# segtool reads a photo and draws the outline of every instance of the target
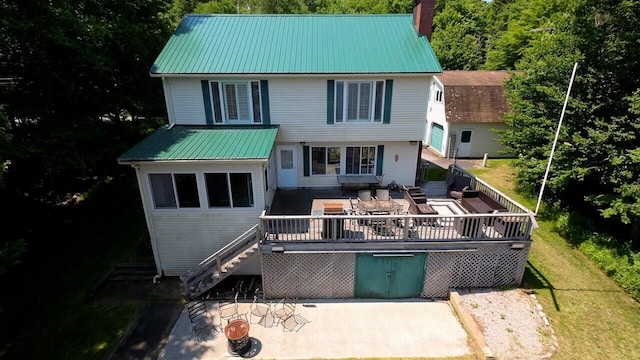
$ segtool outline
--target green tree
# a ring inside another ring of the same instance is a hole
[[[515,69],[515,63],[523,56],[523,51],[529,47],[529,42],[536,39],[537,33],[547,31],[554,31],[557,22],[563,22],[563,14],[570,12],[577,2],[573,0],[508,0],[506,1],[494,1],[488,5],[491,22],[487,22],[486,30],[488,35],[486,60],[485,69]]]
[[[233,0],[215,0],[207,2],[200,3],[195,6],[194,13],[203,14],[234,14],[238,12],[239,6],[237,2]],[[246,4],[243,10],[244,12],[246,9]]]
[[[486,39],[486,30],[487,4],[481,0],[449,0],[439,2],[434,19],[434,29],[431,43],[440,63],[445,70],[477,70],[484,62]]]
[[[567,208],[590,214],[616,231],[621,239],[630,239],[638,245],[640,234],[638,207],[640,196],[637,181],[640,177],[639,155],[640,125],[638,119],[640,78],[631,75],[639,72],[640,50],[640,7],[637,2],[621,1],[584,0],[570,13],[565,14],[562,21],[555,21],[554,32],[542,32],[535,35],[523,51],[522,59],[516,62],[516,71],[508,83],[508,97],[514,111],[504,119],[514,129],[501,132],[501,139],[511,152],[519,155],[519,185],[533,194],[538,191],[546,165],[565,94],[573,62],[578,61],[580,65],[565,120],[562,126],[545,197],[547,201],[556,202]]]

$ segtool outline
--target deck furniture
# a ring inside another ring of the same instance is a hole
[[[392,200],[378,200],[375,199],[367,201],[360,201],[354,204],[357,211],[362,214],[370,214],[379,213],[383,212],[387,214],[396,214],[402,209],[402,205]]]
[[[382,189],[376,189],[376,194],[375,196],[377,200],[385,201],[390,200],[389,190],[385,188],[380,188]]]
[[[337,180],[341,187],[343,195],[344,195],[346,189],[352,188],[353,189],[370,189],[374,186],[379,185],[382,179],[378,176],[370,174],[364,174],[360,175],[356,174],[348,174],[344,175],[337,175]]]
[[[448,183],[447,190],[448,195],[450,198],[459,199],[463,198],[463,192],[470,188],[471,178],[465,176],[457,175],[453,175]]]
[[[360,190],[358,193],[358,199],[362,201],[367,201],[371,200],[371,191],[369,190]]]
[[[293,299],[284,297],[280,302],[278,302],[275,306],[273,313],[278,319],[278,322],[282,322],[291,316],[294,315],[297,301],[297,299]]]
[[[282,324],[283,326],[283,331],[296,332],[300,330],[304,325],[310,322],[309,320],[308,320],[303,316],[299,314],[293,314],[293,315],[284,320]]]
[[[471,213],[482,213],[505,212],[507,211],[507,208],[496,200],[492,198],[483,192],[478,190],[473,190],[469,191],[465,191],[461,200],[461,205]]]
[[[217,332],[213,320],[208,311],[204,301],[193,301],[186,304],[186,306],[189,318],[192,325],[192,330],[196,335],[198,342],[206,340],[209,334]]]

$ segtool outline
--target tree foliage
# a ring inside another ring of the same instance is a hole
[[[535,34],[522,50],[522,59],[515,63],[517,71],[508,84],[508,96],[514,112],[505,119],[514,129],[502,132],[502,140],[509,150],[519,155],[519,184],[533,194],[539,189],[558,121],[573,62],[578,61],[580,65],[563,125],[560,134],[547,189],[545,195],[549,201],[557,201],[566,207],[609,220],[612,229],[626,231],[620,237],[638,242],[640,235],[640,189],[637,184],[640,177],[640,124],[638,120],[640,79],[632,74],[640,72],[640,3],[629,1],[582,0],[572,11],[556,17],[554,31]]]
[[[444,70],[475,70],[482,66],[485,60],[486,35],[487,27],[488,5],[482,0],[448,0],[437,2],[437,7],[434,19],[434,29],[431,44]]]

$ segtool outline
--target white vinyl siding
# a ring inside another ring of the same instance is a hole
[[[396,142],[382,142],[374,144],[377,151],[377,145],[384,145],[383,170],[384,175],[382,185],[385,186],[394,181],[398,184],[413,184],[415,179],[419,142],[411,143],[408,141],[398,141]],[[306,188],[319,187],[339,187],[336,174],[318,175],[304,176],[303,169],[303,153],[302,148],[299,144],[298,153],[298,187]],[[372,143],[359,143],[355,142],[342,144],[334,142],[320,143],[315,142],[306,144],[311,147],[340,147],[344,150],[348,146],[372,146]],[[345,158],[345,154],[343,152],[340,157]],[[398,161],[394,160],[397,153]]]
[[[418,141],[423,139],[429,88],[433,77],[416,75],[415,77],[384,77],[394,81],[391,111],[391,124],[384,124],[380,122],[367,123],[353,122],[341,123],[338,130],[327,123],[327,78],[266,78],[269,82],[269,96],[271,124],[280,124],[277,141],[297,143],[304,141],[334,142],[365,141],[379,143],[383,141]],[[167,78],[167,83],[171,90],[171,103],[167,108],[172,108],[173,116],[172,124],[206,124],[202,91],[200,79],[186,78]],[[362,80],[379,81],[379,77],[368,79],[364,76]],[[336,81],[354,79],[339,79],[331,78]]]
[[[501,154],[500,152],[504,147],[497,142],[498,136],[492,129],[504,129],[508,128],[508,125],[501,123],[449,123],[448,129],[450,133],[454,133],[457,134],[456,139],[457,144],[461,141],[460,134],[462,130],[472,130],[472,134],[469,152],[468,156],[474,158],[482,158],[486,152],[491,157],[510,157],[510,154]],[[446,136],[444,140],[448,140]]]
[[[266,205],[265,201],[262,163],[237,164],[220,165],[176,164],[141,164],[141,178],[146,182],[142,187],[143,203],[148,218],[150,234],[155,255],[157,253],[164,274],[170,276],[181,275],[187,270],[194,267],[207,257],[221,248],[258,222],[258,217]],[[150,173],[195,173],[198,180],[198,188],[201,208],[173,209],[155,209],[147,178]],[[252,186],[254,194],[254,206],[234,208],[208,208],[208,203],[203,173],[250,173],[252,178]]]
[[[394,78],[390,125],[379,122],[368,123],[354,122],[349,122],[331,125],[327,124],[327,78],[291,78],[287,79],[279,78],[269,79],[269,91],[271,123],[280,125],[277,141],[294,143],[305,142],[332,142],[345,143],[353,141],[369,142],[378,144],[388,141],[421,141],[423,136],[429,85],[432,77],[401,78]]]
[[[170,123],[178,125],[206,125],[202,88],[200,81],[195,79],[175,78],[165,78],[165,99],[172,102],[167,106]]]

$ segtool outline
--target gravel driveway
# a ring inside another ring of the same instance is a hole
[[[478,289],[470,291],[464,289],[459,292],[462,304],[472,316],[482,331],[487,343],[498,359],[542,359],[550,357],[557,347],[557,341],[542,309],[534,295],[530,295],[519,289],[506,290],[488,289]]]

